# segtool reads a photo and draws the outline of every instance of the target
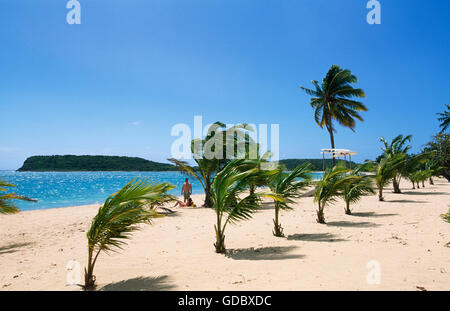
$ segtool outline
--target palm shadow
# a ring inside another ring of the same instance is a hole
[[[404,200],[392,200],[386,201],[384,202],[391,203],[416,203],[421,204],[430,203],[426,201],[410,200],[406,200],[406,199]]]
[[[303,255],[286,254],[289,252],[297,248],[296,246],[286,246],[284,247],[264,247],[260,248],[232,249],[228,250],[225,256],[232,259],[237,260],[273,260],[294,259],[298,259],[306,257]]]
[[[448,193],[442,192],[422,192],[408,191],[404,191],[403,194],[412,195],[443,195],[448,195]],[[419,189],[418,191],[420,191]]]
[[[274,209],[275,207],[273,202],[262,202],[260,205],[259,210],[265,210]]]
[[[328,226],[343,227],[349,227],[362,228],[377,227],[381,225],[370,222],[357,222],[341,221],[337,221],[335,222],[331,222],[327,223]]]
[[[336,238],[336,235],[328,233],[314,233],[312,234],[297,234],[287,236],[287,240],[312,241],[313,242],[338,242],[347,241],[346,239],[338,238]]]
[[[18,251],[22,247],[34,244],[35,243],[27,242],[25,243],[15,243],[2,247],[0,247],[0,255],[4,254],[11,253]]]
[[[160,276],[158,277],[139,277],[130,279],[108,284],[101,288],[101,291],[164,291],[173,289],[176,286],[168,283],[168,276]]]
[[[395,213],[389,214],[390,213],[382,214],[378,214],[374,212],[355,212],[357,213],[353,213],[349,216],[364,217],[383,217],[396,216],[400,214],[393,214]]]

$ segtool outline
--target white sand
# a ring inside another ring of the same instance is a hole
[[[227,228],[226,245],[231,253],[227,256],[214,253],[214,212],[209,209],[178,209],[177,215],[155,220],[153,226],[144,226],[142,231],[136,233],[122,252],[110,255],[101,254],[95,269],[99,289],[112,290],[339,290],[417,290],[417,286],[432,290],[450,290],[450,224],[440,219],[440,214],[447,212],[450,201],[450,183],[436,179],[436,185],[417,190],[410,190],[410,183],[402,182],[404,194],[393,194],[389,188],[385,192],[386,202],[378,202],[376,196],[366,197],[354,207],[354,216],[344,215],[343,203],[339,202],[325,211],[327,226],[316,223],[315,206],[310,198],[301,198],[293,211],[282,213],[281,222],[287,238],[277,238],[272,235],[273,210],[269,204],[250,220]],[[67,264],[71,259],[80,262],[83,269],[87,258],[86,231],[99,206],[86,206],[24,212],[17,215],[0,215],[0,290],[80,290],[77,286],[66,286]],[[368,284],[366,277],[370,270],[366,266],[371,259],[380,263],[381,284]],[[193,196],[196,204],[202,203],[202,196]]]

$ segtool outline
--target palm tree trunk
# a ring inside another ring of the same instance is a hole
[[[211,193],[211,182],[209,177],[205,179],[205,196],[204,207],[212,208]]]
[[[351,202],[347,201],[346,202],[345,214],[350,215],[351,215],[350,203]]]
[[[401,190],[399,184],[400,186],[400,177],[396,177],[398,176],[394,177],[393,182],[394,193],[401,193]]]
[[[430,185],[434,185],[434,182],[432,177],[430,177],[429,180]]]
[[[253,195],[255,192],[255,186],[256,185],[252,184],[251,183],[249,191],[250,195]]]
[[[420,185],[418,181],[416,182],[417,184],[417,188],[420,189]]]
[[[331,146],[332,149],[335,149],[335,145],[334,136],[333,130],[331,124],[330,125],[331,126],[327,126],[328,131],[330,136]],[[335,155],[333,152],[332,157],[332,166],[334,167],[336,163]],[[329,122],[331,123],[331,121]]]
[[[383,188],[381,187],[379,187],[378,192],[378,197],[379,201],[384,201],[383,194]]]
[[[422,187],[425,188],[425,184],[423,179],[422,182]]]
[[[284,237],[283,230],[283,229],[279,223],[279,207],[278,202],[275,202],[275,219],[273,220],[274,224],[274,228],[273,235],[277,237]]]
[[[319,209],[317,211],[317,222],[323,224],[327,223],[325,221],[325,220],[323,208],[321,205],[320,200],[318,204],[319,205]]]
[[[214,243],[215,249],[216,249],[216,253],[226,253],[225,242],[225,236],[223,231],[221,230],[220,225],[219,223],[217,227],[217,225],[215,225],[216,239],[216,243]]]
[[[93,275],[93,271],[95,263],[95,259],[93,259],[93,249],[89,247],[88,254],[88,265],[87,270],[85,267],[85,283],[83,287],[84,290],[94,290],[96,286],[95,283],[95,276]]]

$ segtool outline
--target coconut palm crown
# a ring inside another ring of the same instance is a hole
[[[14,214],[19,212],[19,210],[13,200],[20,200],[34,202],[38,201],[34,199],[33,199],[13,193],[8,193],[0,195],[0,214]],[[7,187],[14,187],[12,188],[18,187],[15,185],[7,182],[3,180],[0,180],[0,192],[6,192],[8,191]]]
[[[331,143],[331,148],[335,149],[335,139],[334,141],[335,126],[334,121],[338,122],[341,126],[347,127],[354,131],[356,120],[364,121],[359,112],[368,110],[364,104],[353,99],[355,98],[364,98],[365,94],[363,90],[359,88],[355,88],[351,85],[357,82],[357,77],[351,73],[349,69],[343,69],[337,65],[332,65],[321,84],[317,81],[313,79],[314,90],[301,86],[301,89],[311,96],[310,104],[315,109],[314,118],[317,124],[322,128],[325,126],[329,134]],[[333,167],[335,164],[335,159],[333,156]]]
[[[107,198],[105,202],[99,209],[97,214],[92,221],[91,225],[87,233],[88,245],[88,265],[85,269],[85,283],[83,287],[86,290],[91,290],[96,288],[96,279],[93,273],[95,264],[101,252],[107,252],[120,250],[134,231],[141,229],[141,224],[150,224],[152,218],[161,217],[155,210],[157,206],[176,198],[166,193],[176,186],[166,183],[154,184],[145,179],[134,179],[117,192]]]
[[[446,109],[443,113],[439,113],[437,114],[441,117],[437,119],[442,123],[440,124],[441,132],[442,134],[447,129],[450,124],[450,105],[448,104],[446,104],[446,105],[447,111]]]

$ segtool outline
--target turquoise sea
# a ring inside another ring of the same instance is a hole
[[[121,188],[128,182],[136,177],[145,178],[155,182],[168,182],[178,186],[170,192],[176,196],[180,196],[181,186],[187,176],[179,172],[30,172],[0,171],[0,179],[3,179],[18,186],[12,190],[21,195],[27,196],[38,200],[37,203],[17,201],[17,205],[22,211],[84,205],[102,203],[107,197]],[[200,183],[195,178],[189,178],[193,188],[193,194],[202,194],[203,190]],[[314,173],[316,179],[322,173]]]

